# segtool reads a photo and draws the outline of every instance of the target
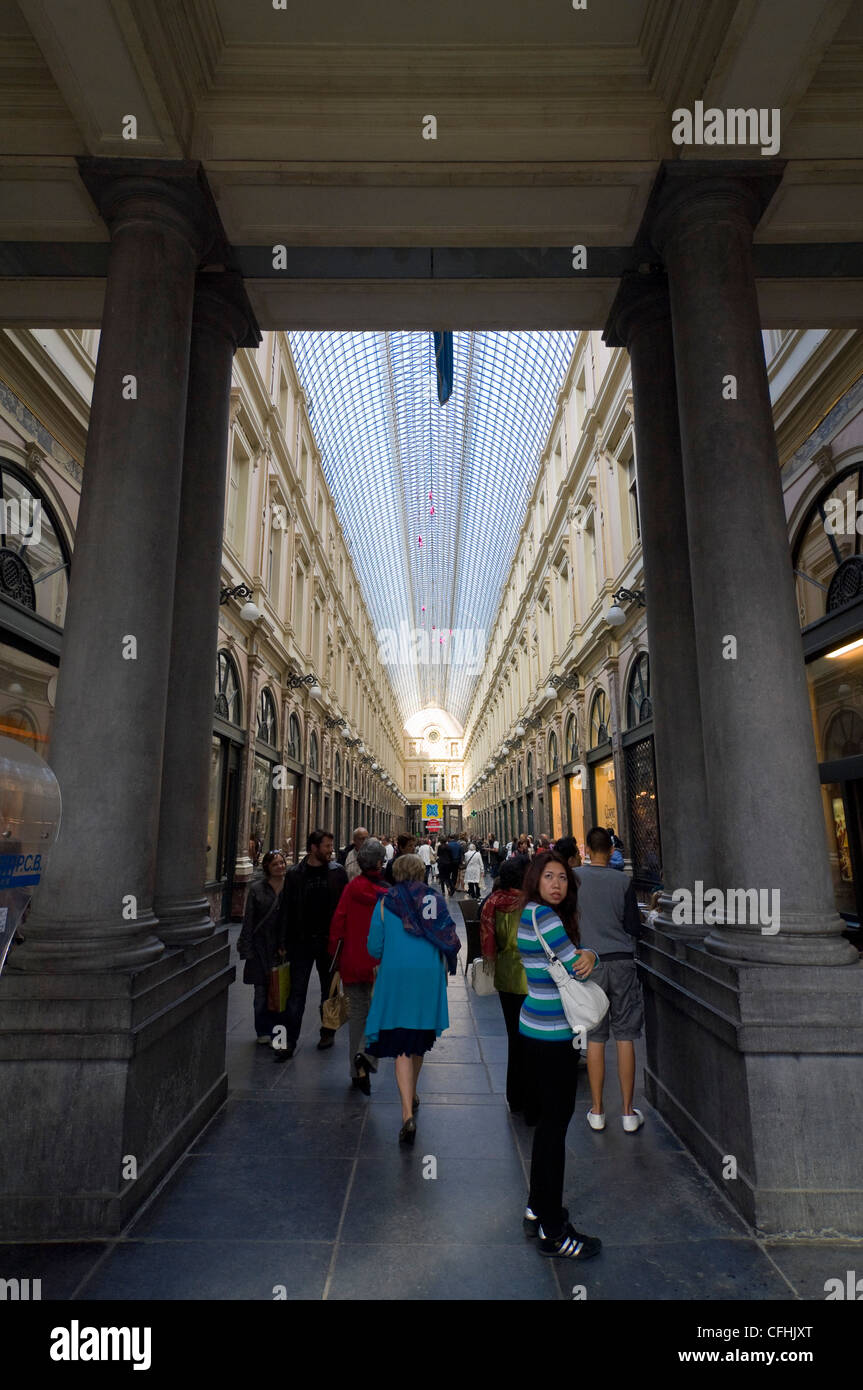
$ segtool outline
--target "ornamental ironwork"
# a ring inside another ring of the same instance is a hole
[[[36,596],[34,582],[28,566],[21,556],[9,548],[3,546],[0,550],[0,592],[33,611],[36,611]]]
[[[830,582],[827,595],[826,608],[828,613],[860,598],[863,593],[863,557],[855,555],[847,558],[838,566]]]

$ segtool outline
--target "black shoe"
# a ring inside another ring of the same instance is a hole
[[[555,1238],[549,1238],[545,1236],[541,1226],[539,1228],[539,1250],[543,1255],[576,1260],[585,1260],[598,1254],[601,1249],[601,1242],[599,1238],[587,1236],[576,1231],[572,1225],[567,1221],[561,1234]]]
[[[368,1097],[371,1092],[370,1079],[366,1062],[363,1054],[357,1053],[353,1060],[353,1065],[359,1074],[352,1079],[355,1087],[359,1089]]]
[[[295,1044],[286,1044],[285,1048],[274,1048],[274,1059],[276,1063],[281,1063],[285,1062],[293,1057],[295,1053]]]
[[[527,1206],[523,1218],[523,1230],[525,1235],[529,1237],[537,1237],[539,1232],[539,1220],[537,1216],[529,1206]],[[563,1210],[563,1220],[568,1223],[569,1215],[569,1211],[565,1207]]]
[[[320,1034],[320,1039],[317,1045],[317,1050],[327,1050],[333,1047],[335,1038],[335,1033],[331,1030],[321,1029]]]
[[[416,1137],[416,1120],[411,1116],[403,1125],[398,1136],[400,1144],[413,1145]]]
[[[420,1099],[416,1094],[413,1099],[412,1106],[413,1110],[414,1116],[418,1110],[420,1105]]]

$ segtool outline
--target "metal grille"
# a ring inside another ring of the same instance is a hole
[[[630,837],[629,851],[633,866],[633,878],[638,886],[650,889],[658,887],[662,882],[661,851],[653,743],[652,737],[627,746],[624,750],[630,820]]]

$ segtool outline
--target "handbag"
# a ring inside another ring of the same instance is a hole
[[[336,971],[333,975],[328,998],[322,1002],[322,1027],[336,1032],[347,1020],[350,1012],[349,1000],[343,990],[340,973],[334,969],[341,950],[342,941],[340,940],[334,956],[330,966],[331,971]]]
[[[322,1027],[336,1032],[348,1019],[350,1012],[349,1000],[342,988],[340,973],[336,972],[333,977],[328,998],[323,1002],[322,1011]]]
[[[271,1012],[280,1013],[284,1011],[290,992],[290,966],[287,962],[271,967],[268,984],[267,1007]]]
[[[581,1049],[582,1037],[599,1025],[609,1008],[609,1000],[602,988],[594,982],[578,980],[571,975],[566,966],[550,949],[536,925],[535,906],[532,910],[532,922],[535,934],[539,940],[548,959],[548,971],[559,992],[566,1019],[573,1032],[573,1046]]]
[[[497,991],[494,983],[495,967],[495,960],[481,956],[474,959],[468,968],[471,987],[478,996],[487,996]]]

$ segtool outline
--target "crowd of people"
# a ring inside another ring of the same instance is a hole
[[[566,1132],[574,1111],[581,1052],[548,963],[559,961],[573,978],[599,983],[610,1003],[606,1015],[586,1036],[586,1066],[592,1104],[585,1117],[592,1130],[604,1130],[605,1049],[611,1033],[616,1042],[623,1131],[634,1134],[644,1122],[634,1106],[635,1042],[643,1029],[643,1007],[634,950],[643,926],[634,887],[624,870],[623,845],[611,828],[593,827],[586,836],[584,857],[573,837],[515,836],[502,847],[494,835],[474,841],[461,834],[419,840],[409,832],[377,839],[358,826],[350,842],[336,855],[332,833],[319,829],[309,834],[305,858],[290,868],[281,852],[263,855],[262,876],[250,886],[238,946],[246,982],[254,986],[254,1018],[257,1043],[272,1046],[276,1063],[289,1062],[297,1048],[311,975],[316,970],[321,989],[319,1051],[333,1048],[336,1031],[324,1011],[337,969],[348,1004],[350,1081],[367,1097],[381,1058],[393,1057],[402,1113],[399,1144],[412,1146],[417,1131],[418,1083],[424,1059],[449,1024],[446,977],[456,973],[460,943],[447,901],[460,891],[475,901],[489,875],[492,887],[479,906],[481,954],[491,963],[508,1039],[506,1097],[510,1110],[535,1129],[524,1228],[545,1255],[582,1260],[599,1252],[601,1240],[576,1230],[563,1203]],[[290,988],[277,1009],[271,981],[287,963]]]

